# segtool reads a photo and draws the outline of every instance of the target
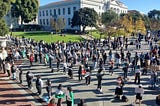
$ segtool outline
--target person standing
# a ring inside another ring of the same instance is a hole
[[[33,78],[34,76],[29,70],[26,74],[26,78],[29,90],[30,89],[32,88]]]
[[[42,94],[43,82],[41,78],[42,77],[38,75],[36,80],[36,84],[37,94],[40,95]]]
[[[135,87],[136,98],[135,103],[136,103],[138,99],[139,101],[139,106],[141,105],[142,97],[143,93],[144,95],[144,90],[141,84],[136,88]]]
[[[67,106],[74,106],[74,94],[71,87],[67,87],[68,92],[66,96],[66,98]]]

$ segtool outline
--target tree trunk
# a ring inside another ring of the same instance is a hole
[[[86,26],[83,26],[82,32],[85,33],[85,30]]]

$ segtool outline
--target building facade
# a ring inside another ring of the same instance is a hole
[[[126,13],[127,13],[128,9],[123,3],[118,0],[64,0],[62,1],[50,3],[46,5],[40,7],[39,10],[38,17],[38,21],[39,25],[43,26],[44,30],[52,30],[51,24],[50,24],[51,19],[55,19],[59,17],[62,17],[65,22],[65,29],[68,30],[81,30],[81,28],[77,27],[71,27],[71,20],[74,14],[74,11],[76,11],[80,9],[85,7],[92,8],[96,11],[99,16],[101,16],[101,14],[107,10],[111,9],[117,13],[117,14]]]

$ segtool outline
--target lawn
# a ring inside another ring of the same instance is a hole
[[[62,41],[67,42],[71,41],[72,42],[81,42],[79,41],[83,40],[79,35],[69,34],[64,34],[67,36],[61,36],[58,34],[50,34],[50,32],[13,32],[13,36],[21,37],[24,36],[25,38],[29,38],[33,39],[37,41],[43,40],[48,43],[53,42]]]
[[[99,39],[100,37],[100,32],[95,30],[96,31],[91,31],[88,33],[94,37],[94,38]],[[106,37],[102,34],[101,37],[102,39]]]

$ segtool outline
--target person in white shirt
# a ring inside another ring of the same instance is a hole
[[[144,95],[144,90],[141,84],[139,86],[135,88],[136,98],[135,103],[136,103],[138,99],[139,101],[139,106],[141,105],[142,97],[143,93]]]
[[[11,66],[9,62],[8,61],[5,65],[5,70],[7,70],[8,77],[12,76],[11,75],[11,71],[10,73],[11,69]]]

